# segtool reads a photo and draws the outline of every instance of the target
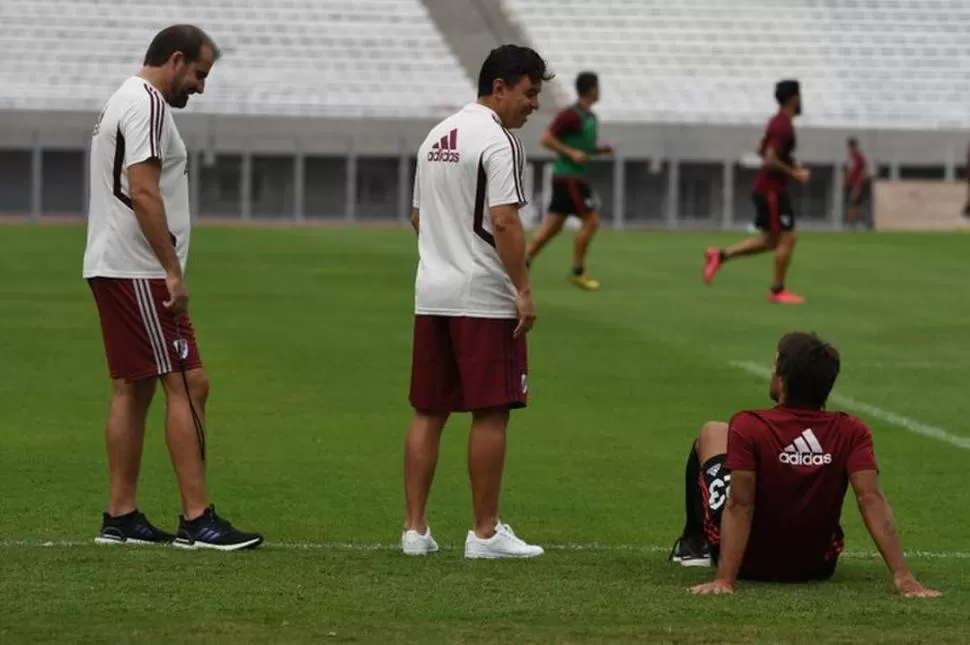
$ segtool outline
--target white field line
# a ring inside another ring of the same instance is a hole
[[[850,397],[838,394],[832,394],[830,399],[833,403],[855,411],[866,417],[877,419],[915,434],[939,440],[966,450],[970,450],[970,438],[955,435],[939,427],[930,425],[914,419],[866,403]],[[740,361],[733,361],[731,365],[754,375],[767,379],[771,378],[771,370],[756,363]]]
[[[387,551],[392,552],[400,549],[399,544],[385,543],[311,542],[266,542],[263,547],[271,550],[373,552]],[[670,550],[669,546],[606,544],[561,544],[543,545],[548,552],[576,552],[649,554],[666,553]],[[89,541],[0,540],[0,549],[62,549],[85,548],[113,548],[95,544],[93,538]],[[917,559],[970,559],[970,551],[934,551],[913,550],[905,552],[907,557]],[[858,559],[872,559],[881,557],[874,551],[858,551],[850,550],[843,553],[843,557]],[[441,550],[459,552],[461,547],[442,546]]]

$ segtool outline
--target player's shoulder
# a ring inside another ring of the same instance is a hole
[[[747,432],[768,426],[771,423],[770,418],[774,410],[772,409],[746,409],[734,413],[730,418],[728,423],[729,429],[738,432]]]
[[[794,131],[794,127],[791,119],[787,115],[780,111],[772,116],[768,121],[766,127],[767,131],[782,133],[790,133]]]
[[[870,434],[870,430],[867,423],[859,417],[842,411],[826,411],[825,414],[831,418],[833,423],[841,431],[862,434]]]
[[[122,83],[108,101],[108,105],[124,109],[131,109],[148,112],[164,110],[165,101],[159,92],[147,81],[137,76],[131,76]]]

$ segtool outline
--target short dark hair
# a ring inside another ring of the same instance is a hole
[[[165,64],[175,52],[181,51],[189,63],[199,60],[202,55],[203,48],[207,46],[211,49],[214,62],[220,58],[221,52],[209,35],[199,27],[188,24],[178,24],[167,27],[156,34],[146,52],[143,65],[153,67],[159,67]]]
[[[781,379],[784,386],[784,403],[790,405],[806,405],[820,408],[824,406],[834,385],[840,369],[840,356],[835,347],[819,338],[815,333],[793,332],[785,335],[780,339],[777,349],[776,373]]]
[[[855,137],[851,137],[847,139],[847,145],[851,148],[856,148],[858,145],[858,141]]]
[[[598,78],[595,72],[589,71],[584,71],[579,73],[576,79],[576,88],[577,94],[581,97],[588,95],[598,87]]]
[[[528,76],[532,83],[552,80],[555,76],[547,71],[547,64],[536,51],[530,48],[511,44],[505,44],[491,50],[481,67],[478,82],[478,96],[483,97],[492,95],[494,80],[501,79],[510,87],[518,83],[523,76]]]
[[[791,99],[800,93],[800,85],[798,81],[794,79],[785,79],[778,82],[775,87],[775,98],[779,105],[784,106]]]

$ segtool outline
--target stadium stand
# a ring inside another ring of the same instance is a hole
[[[777,78],[796,76],[803,82],[806,109],[802,124],[809,126],[920,129],[970,127],[970,114],[964,106],[970,91],[970,79],[962,67],[970,54],[970,5],[964,0],[791,0],[775,3],[758,0],[600,0],[502,0],[506,10],[563,77],[573,78],[581,69],[592,68],[601,73],[604,95],[598,110],[604,120],[672,123],[760,124],[774,108],[770,91]]]
[[[199,2],[159,3],[148,0],[4,0],[0,5],[0,108],[20,110],[97,110],[125,75],[137,71],[146,45],[159,28],[177,22],[193,22],[205,28],[224,49],[225,56],[207,89],[207,100],[191,103],[188,111],[229,114],[270,114],[283,116],[416,117],[443,113],[468,100],[473,87],[419,0],[329,0],[317,3],[292,0],[208,0]]]

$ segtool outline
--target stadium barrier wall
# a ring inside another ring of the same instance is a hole
[[[937,231],[944,230],[970,230],[970,220],[961,215],[968,196],[968,184],[964,181],[888,180],[875,182],[873,188],[874,220],[877,230]]]

